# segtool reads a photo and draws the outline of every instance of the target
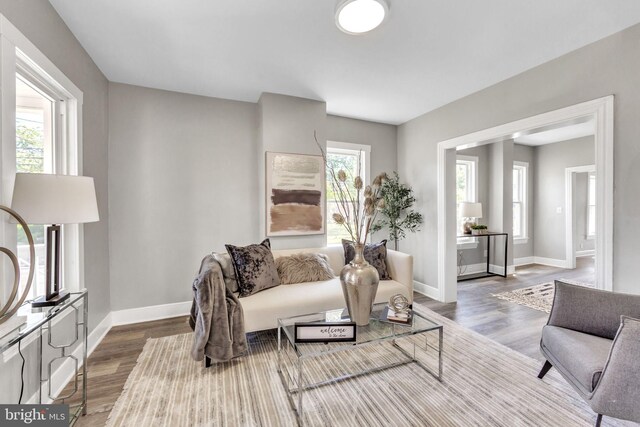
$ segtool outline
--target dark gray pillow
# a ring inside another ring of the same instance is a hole
[[[225,245],[233,264],[240,297],[244,297],[249,296],[263,290],[273,287],[278,286],[280,283],[274,259],[270,249],[270,244],[269,239],[265,239],[262,243],[241,247],[230,245]]]
[[[379,274],[379,280],[390,280],[391,278],[388,272],[386,261],[387,253],[386,245],[387,241],[386,239],[376,243],[366,244],[364,250],[364,257],[367,262],[376,268]],[[352,261],[355,257],[355,251],[354,242],[342,239],[342,244],[344,249],[345,265]]]
[[[236,279],[233,263],[229,254],[227,253],[218,253],[215,252],[211,254],[215,260],[219,263],[222,271],[226,287],[232,292],[235,293],[239,292],[238,285]]]

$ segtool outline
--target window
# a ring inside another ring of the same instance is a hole
[[[595,172],[589,172],[588,177],[588,183],[587,222],[587,238],[594,238],[596,234],[596,177]]]
[[[25,76],[17,74],[16,79],[16,172],[29,173],[55,173],[53,158],[54,149],[53,124],[53,109],[54,102],[53,98],[40,89]],[[31,292],[31,298],[45,293],[45,268],[46,264],[45,225],[30,225],[29,226],[33,236],[36,252],[36,267]],[[18,256],[21,266],[21,276],[26,277],[29,269],[29,248],[27,240],[21,225],[17,225]]]
[[[477,202],[477,167],[478,157],[458,155],[456,161],[456,202],[458,207],[461,202]],[[462,230],[463,219],[460,213],[460,209],[457,209],[457,230]]]
[[[336,172],[341,169],[347,173],[348,178],[347,182],[353,183],[353,178],[359,174],[365,183],[368,183],[370,179],[369,172],[370,146],[357,144],[341,143],[331,141],[327,141],[327,168],[332,167]],[[351,239],[344,226],[336,224],[332,219],[332,215],[339,212],[337,199],[333,190],[332,179],[328,169],[326,175],[326,191],[327,209],[326,214],[327,244],[332,245],[341,244],[342,239]],[[353,188],[350,189],[355,192]]]
[[[2,185],[11,189],[9,179],[16,173],[48,173],[78,175],[82,172],[81,154],[82,93],[57,67],[1,15],[0,36],[3,44],[0,53],[0,59],[6,66],[0,78],[3,89],[0,98],[3,114],[0,114],[1,128],[12,132],[3,134],[1,140],[3,155],[0,159],[0,176],[8,180]],[[80,289],[84,276],[82,250],[83,238],[82,227],[78,225],[62,225],[61,260],[62,287],[72,290]],[[4,221],[0,221],[0,233],[9,249],[17,254],[21,272],[20,294],[26,284],[29,267],[29,251],[24,231],[5,216]],[[46,238],[45,225],[30,225],[36,249],[35,272],[29,299],[45,293]],[[1,267],[0,276],[12,281],[13,272]],[[6,198],[4,205],[11,202],[11,191],[2,194]]]
[[[514,239],[525,239],[528,237],[527,228],[528,217],[527,200],[527,189],[528,163],[515,161],[513,167],[513,235]]]

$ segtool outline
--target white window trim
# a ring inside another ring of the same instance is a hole
[[[351,154],[355,151],[361,152],[363,154],[361,160],[362,178],[365,183],[370,182],[370,175],[371,177],[370,169],[371,145],[351,143],[327,140],[326,149],[328,154],[329,151],[336,152],[342,152],[346,154]],[[339,246],[342,244],[336,243],[329,244],[327,240],[328,236],[328,230],[325,234],[325,246]],[[326,211],[328,203],[328,199],[327,199],[324,206],[325,212],[325,218],[329,221]]]
[[[587,181],[587,189],[588,193],[587,202],[587,229],[585,235],[585,240],[595,240],[596,236],[595,229],[593,233],[589,233],[588,225],[590,221],[590,207],[594,206],[597,211],[597,206],[594,200],[593,205],[589,202],[591,202],[589,195],[590,195],[590,188],[592,176],[597,188],[597,179],[594,171],[588,172]]]
[[[513,168],[518,167],[524,169],[523,178],[524,176],[523,191],[523,202],[522,200],[523,209],[522,226],[524,233],[522,236],[514,237],[513,240],[514,244],[524,244],[528,243],[529,239],[528,226],[529,222],[528,207],[528,202],[529,196],[528,192],[529,178],[529,163],[520,161],[513,161]]]
[[[473,178],[472,193],[469,202],[477,202],[478,198],[478,167],[479,157],[477,156],[462,155],[456,154],[456,165],[459,160],[466,162],[473,163]],[[457,250],[475,249],[478,247],[479,243],[477,238],[469,237],[459,237],[457,240]],[[456,230],[456,235],[460,231]]]
[[[71,80],[13,25],[5,16],[0,14],[0,66],[2,70],[0,78],[0,124],[1,128],[0,167],[0,203],[10,207],[16,171],[15,163],[16,77],[17,71],[52,88],[65,100],[63,109],[56,113],[63,114],[68,135],[61,135],[70,141],[60,157],[56,156],[61,161],[56,165],[58,173],[74,175],[82,175],[83,170],[82,157],[82,115],[83,93]],[[63,284],[66,289],[77,290],[84,286],[84,238],[82,225],[65,225],[63,236],[65,243],[65,259]],[[16,242],[16,228],[14,224],[7,223],[0,227],[0,239],[6,242]],[[0,274],[5,279],[13,273],[2,270]]]

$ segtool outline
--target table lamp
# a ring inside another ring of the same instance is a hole
[[[461,202],[459,206],[460,208],[460,216],[465,219],[462,230],[463,234],[471,234],[471,226],[476,224],[474,220],[478,218],[482,218],[482,204],[478,202]]]
[[[61,289],[60,266],[61,224],[78,224],[98,221],[99,217],[93,178],[81,176],[42,174],[36,173],[17,173],[13,192],[12,209],[19,212],[28,224],[47,224],[46,235],[46,294],[35,299],[32,303],[32,307],[55,306],[70,297],[68,291]]]

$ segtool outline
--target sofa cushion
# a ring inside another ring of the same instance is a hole
[[[239,297],[245,297],[272,287],[280,285],[280,283],[274,259],[270,249],[270,244],[269,239],[265,239],[262,243],[241,247],[230,245],[225,245],[233,263],[236,278],[240,294]]]
[[[382,242],[366,244],[363,253],[365,260],[374,267],[375,267],[378,272],[380,280],[389,280],[391,278],[388,272],[386,261],[387,255],[387,250],[386,246],[387,240],[380,241]],[[351,262],[355,257],[355,249],[353,241],[345,240],[343,238],[342,243],[344,249],[345,265]]]
[[[294,284],[308,282],[314,282],[324,280],[330,280],[336,276],[329,264],[327,255],[318,253],[298,253],[290,256],[280,257],[275,260],[277,269],[281,284]]]
[[[236,280],[234,268],[233,263],[228,253],[219,253],[213,252],[212,255],[214,259],[218,262],[221,268],[226,287],[233,293],[239,292],[238,285]]]
[[[546,356],[550,358],[550,362],[575,386],[585,394],[593,391],[599,380],[607,360],[612,344],[612,340],[560,327],[547,325],[543,328],[541,344]]]
[[[342,308],[346,307],[340,281],[338,277],[325,281],[303,283],[286,286],[280,286],[265,290],[242,299],[241,303],[244,311],[245,321],[245,330],[249,332],[277,328],[277,319],[294,316]],[[376,296],[375,303],[388,302],[391,296],[400,293],[408,297],[409,289],[404,285],[393,280],[380,281]]]

